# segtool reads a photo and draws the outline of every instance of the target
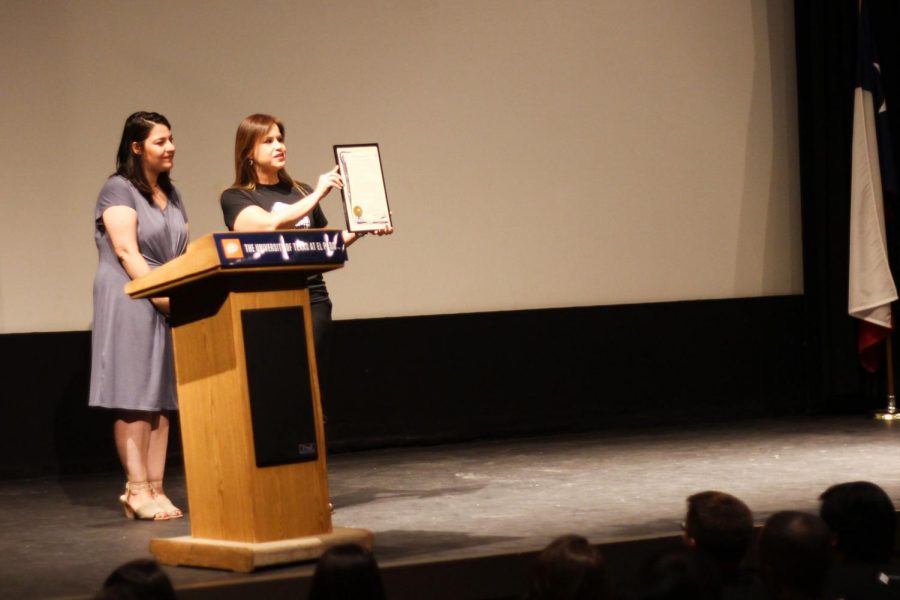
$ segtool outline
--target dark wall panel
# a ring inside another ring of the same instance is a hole
[[[114,445],[112,441],[112,422],[106,413],[86,409],[90,370],[90,332],[66,332],[61,333],[9,334],[0,336],[0,354],[3,358],[2,391],[3,410],[0,419],[0,476],[19,476],[61,471],[112,467],[116,465]]]
[[[702,301],[349,321],[337,323],[335,360],[329,376],[329,436],[333,447],[385,442],[430,440],[605,427],[637,420],[667,422],[679,419],[716,419],[802,412],[810,410],[804,390],[801,330],[801,296]]]
[[[802,296],[776,297],[340,321],[336,323],[334,346],[326,393],[327,433],[332,451],[412,443],[429,443],[486,437],[682,421],[715,420],[813,412],[823,407],[806,393],[802,331]],[[5,356],[2,381],[4,413],[0,425],[0,477],[117,468],[109,413],[86,408],[90,363],[90,334],[86,332],[0,335],[0,353]],[[178,442],[172,444],[173,461],[178,459]]]

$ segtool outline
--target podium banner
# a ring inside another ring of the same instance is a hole
[[[340,229],[311,229],[309,230],[286,230],[270,232],[240,232],[216,233],[213,236],[221,267],[278,266],[312,264],[340,264],[347,260],[346,249]]]

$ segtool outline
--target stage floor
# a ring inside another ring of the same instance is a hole
[[[773,512],[781,509],[817,510],[817,497],[829,484],[865,479],[883,486],[900,507],[900,426],[859,418],[746,421],[713,425],[607,431],[593,433],[372,451],[337,455],[328,459],[336,526],[363,527],[375,533],[376,555],[382,565],[536,550],[561,533],[581,533],[597,544],[635,537],[676,534],[684,515],[686,495],[708,489],[722,489],[746,500],[760,522]],[[126,521],[117,502],[122,476],[111,474],[0,482],[0,597],[21,598],[87,597],[97,590],[110,570],[124,561],[147,556],[149,538],[189,535],[189,519],[157,523]],[[302,565],[272,569],[251,576],[190,568],[166,568],[177,587],[191,588],[219,581],[293,575],[312,566]],[[173,471],[167,486],[175,503],[186,506],[183,475]]]

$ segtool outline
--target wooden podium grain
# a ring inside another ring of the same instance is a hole
[[[162,563],[216,568],[247,572],[259,567],[318,558],[329,546],[350,541],[371,549],[374,540],[369,530],[333,528],[329,500],[324,431],[312,332],[308,291],[302,285],[307,275],[342,267],[343,261],[327,263],[237,266],[224,264],[220,250],[224,234],[210,234],[191,243],[186,254],[127,284],[126,291],[132,298],[171,297],[171,319],[191,531],[191,536],[152,539],[149,550]],[[302,309],[318,452],[316,460],[261,467],[256,464],[241,314],[247,310],[288,307]],[[303,235],[316,236],[317,230],[303,230]],[[232,243],[241,234],[228,234]]]

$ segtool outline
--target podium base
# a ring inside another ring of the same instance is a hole
[[[374,539],[371,531],[355,528],[334,528],[332,533],[260,543],[240,542],[183,536],[171,538],[156,538],[150,540],[150,551],[159,562],[168,565],[202,567],[249,573],[261,567],[313,560],[319,557],[332,546],[348,543],[355,543],[371,551]]]

